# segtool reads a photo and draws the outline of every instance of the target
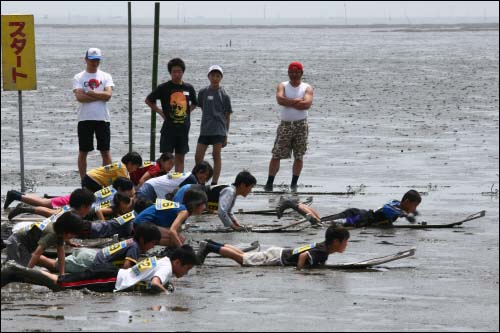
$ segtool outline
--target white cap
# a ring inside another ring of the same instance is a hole
[[[223,76],[223,72],[222,68],[218,65],[212,65],[209,69],[208,74],[209,74],[213,71],[219,71]]]
[[[102,57],[102,53],[100,49],[96,48],[88,48],[85,54],[85,58],[91,60],[96,60],[94,59],[100,60]]]

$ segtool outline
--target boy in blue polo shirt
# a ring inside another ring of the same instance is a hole
[[[178,234],[179,227],[192,215],[201,215],[206,208],[207,198],[206,193],[198,189],[190,189],[185,193],[182,204],[164,199],[157,199],[154,205],[148,207],[135,217],[134,225],[139,225],[145,222],[151,222],[155,224],[159,227],[162,237],[159,244],[164,246],[177,247],[181,246],[184,242],[185,238]]]

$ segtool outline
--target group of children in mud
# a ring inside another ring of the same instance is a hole
[[[322,219],[316,210],[293,199],[281,199],[276,211],[279,218],[287,208],[294,209],[313,223],[328,221],[332,223],[325,231],[325,241],[297,248],[272,247],[263,252],[245,252],[234,246],[209,240],[200,241],[197,254],[190,245],[184,245],[185,239],[181,233],[181,226],[191,215],[199,215],[208,210],[217,213],[225,227],[240,231],[244,228],[232,212],[237,196],[246,197],[257,183],[255,177],[248,171],[238,172],[234,184],[209,186],[204,185],[212,176],[213,170],[210,164],[204,161],[196,165],[191,172],[179,173],[170,171],[173,165],[173,156],[166,152],[155,162],[143,162],[141,156],[135,152],[125,154],[120,162],[90,170],[83,179],[83,188],[75,190],[69,195],[47,199],[11,190],[7,193],[4,210],[14,201],[22,201],[9,214],[9,220],[23,213],[39,214],[47,218],[41,222],[21,222],[14,225],[12,235],[1,244],[6,248],[8,262],[2,266],[2,286],[14,281],[44,285],[54,290],[69,288],[85,288],[101,291],[133,289],[156,291],[168,291],[167,285],[173,275],[179,279],[195,265],[202,265],[208,253],[215,253],[231,259],[244,266],[269,265],[295,266],[300,269],[324,264],[330,254],[345,251],[349,237],[348,228],[390,224],[400,217],[405,217],[411,221],[421,200],[419,193],[414,190],[408,191],[400,201],[394,200],[375,211],[352,208]],[[72,240],[118,237],[123,240],[99,250],[81,247]],[[168,249],[164,258],[149,257],[141,261],[141,257],[158,244]],[[57,247],[57,259],[48,258],[43,253],[50,247]],[[65,257],[64,243],[75,246],[72,254]],[[32,268],[39,265],[50,271],[57,271],[59,275]]]
[[[1,243],[7,254],[7,262],[2,266],[1,275],[2,287],[11,282],[25,282],[43,285],[55,290],[71,288],[86,288],[99,291],[116,291],[134,289],[164,292],[172,288],[169,282],[172,276],[181,278],[195,265],[202,265],[210,252],[231,259],[244,266],[275,265],[295,266],[299,269],[323,265],[332,253],[345,251],[349,237],[348,227],[390,224],[400,217],[412,218],[421,199],[419,193],[413,190],[406,193],[401,201],[392,201],[376,211],[351,208],[338,214],[322,218],[313,208],[291,199],[280,200],[277,209],[278,218],[289,208],[296,210],[312,224],[333,222],[326,230],[324,241],[297,248],[271,247],[265,251],[244,251],[232,245],[219,243],[209,239],[200,242],[197,254],[181,234],[181,226],[191,215],[200,215],[206,210],[216,212],[225,227],[235,231],[246,230],[232,212],[237,196],[246,197],[257,183],[255,177],[248,171],[239,172],[232,185],[217,185],[221,167],[220,151],[227,143],[227,135],[232,109],[229,97],[220,85],[223,75],[222,67],[215,65],[210,67],[208,73],[210,86],[200,91],[197,102],[193,87],[182,80],[185,65],[182,59],[174,58],[167,64],[172,80],[158,86],[146,99],[145,103],[164,119],[160,142],[161,157],[155,162],[144,162],[137,152],[128,152],[119,162],[113,163],[110,152],[109,112],[104,104],[111,98],[113,83],[110,75],[98,70],[102,52],[96,48],[90,48],[85,52],[86,70],[76,75],[73,81],[73,91],[79,104],[79,121],[78,126],[79,148],[78,167],[83,186],[64,196],[48,199],[12,190],[7,192],[4,210],[14,201],[22,202],[9,212],[8,219],[24,213],[43,215],[46,219],[40,222],[21,222],[14,225],[11,236]],[[302,167],[302,160],[307,148],[307,111],[312,104],[313,88],[302,81],[303,65],[293,61],[288,67],[289,82],[279,83],[275,97],[282,109],[265,191],[272,191],[274,179],[279,169],[279,161],[294,154],[293,175],[290,189],[295,192]],[[198,104],[203,111],[200,134],[195,157],[195,165],[191,172],[184,172],[184,155],[189,151],[188,140],[190,113]],[[82,247],[72,239],[93,239],[110,237],[123,239],[99,250]],[[87,153],[93,150],[94,130],[104,166],[86,172]],[[203,159],[208,145],[213,145],[214,168]],[[156,245],[165,246],[165,250],[156,256],[141,258]],[[57,248],[57,259],[46,257],[46,250],[52,247]],[[74,246],[71,256],[65,256],[64,244]],[[213,186],[204,185],[212,178]],[[161,109],[156,104],[158,98],[162,105]],[[39,265],[43,270],[33,268]]]

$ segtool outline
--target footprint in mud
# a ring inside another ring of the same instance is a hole
[[[382,241],[375,244],[388,245],[396,245],[393,243],[385,241]]]
[[[177,306],[172,306],[174,307],[170,307],[169,310],[175,312],[188,312],[191,310],[188,308]]]
[[[327,274],[318,272],[305,271],[301,271],[299,272],[298,273],[298,274],[310,276],[324,276]]]
[[[50,319],[59,320],[63,320],[65,319],[64,315],[47,315],[31,314],[27,314],[22,316],[34,317]]]

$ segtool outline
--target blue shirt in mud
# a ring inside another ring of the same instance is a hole
[[[399,218],[405,215],[405,213],[400,207],[400,201],[396,200],[392,200],[374,212],[374,224],[391,224]]]
[[[193,184],[187,184],[179,188],[175,195],[173,199],[174,202],[182,203],[185,192],[191,188]]]
[[[163,199],[157,199],[155,205],[150,206],[137,215],[134,221],[134,224],[138,225],[145,222],[151,222],[158,226],[166,228],[170,228],[180,212],[188,210],[184,205],[176,202],[170,201]]]
[[[350,208],[336,215],[337,219],[345,219],[344,226],[351,227],[361,227],[373,225],[390,225],[400,217],[405,216],[405,212],[400,208],[400,202],[396,200],[392,200],[380,208],[374,211],[372,210],[366,210],[355,208]]]

